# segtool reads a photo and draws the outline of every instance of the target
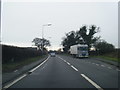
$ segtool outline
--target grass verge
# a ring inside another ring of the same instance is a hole
[[[8,63],[6,64],[2,64],[2,71],[3,73],[8,72],[10,72],[20,68],[24,66],[32,63],[33,62],[40,60],[40,59],[46,57],[44,56],[39,56],[37,57],[36,57],[25,59],[19,62]]]
[[[113,61],[118,62],[120,63],[120,58],[113,57],[105,56],[99,55],[101,56],[93,56],[91,57],[103,58],[104,59]]]

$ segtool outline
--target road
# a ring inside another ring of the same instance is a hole
[[[107,88],[118,88],[118,74],[119,70],[115,67],[111,65],[105,63],[97,60],[95,60],[91,58],[80,59],[71,57],[72,56],[60,55],[56,55],[56,57],[51,57],[49,56],[46,60],[46,61],[42,63],[42,64],[30,71],[31,73],[27,75],[24,76],[18,80],[11,86],[8,88],[93,88],[97,89],[96,88],[101,90]]]

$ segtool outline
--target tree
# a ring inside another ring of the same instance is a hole
[[[64,48],[62,49],[66,52],[69,50],[70,46],[71,46],[76,44],[75,31],[72,31],[67,33],[65,38],[63,38],[62,44]]]
[[[97,50],[98,52],[99,50],[99,54],[105,54],[111,52],[113,52],[115,49],[114,45],[111,44],[106,42],[107,41],[99,41],[101,42],[97,42],[95,46]]]
[[[68,51],[70,47],[71,46],[77,44],[87,44],[90,49],[92,45],[96,43],[95,42],[99,40],[100,38],[101,37],[97,37],[93,36],[98,32],[99,32],[99,29],[101,28],[94,26],[96,25],[92,25],[90,26],[89,27],[89,28],[86,26],[81,27],[80,30],[75,32],[76,31],[72,31],[66,34],[66,37],[63,39],[62,44],[64,48],[62,49],[66,52],[68,52]]]
[[[90,26],[89,27],[89,28],[86,26],[81,27],[79,31],[76,32],[78,37],[78,38],[82,38],[83,40],[83,42],[81,43],[87,44],[90,49],[91,47],[96,41],[100,39],[100,36],[98,37],[93,36],[100,31],[98,30],[101,28],[94,26],[96,25],[92,25]]]
[[[39,38],[35,38],[35,40],[34,38],[32,42],[36,45],[34,46],[36,46],[40,49],[42,49],[40,50],[47,48],[45,47],[50,46],[50,44],[49,40],[42,38],[44,39]]]

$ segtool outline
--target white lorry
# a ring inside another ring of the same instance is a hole
[[[70,54],[76,57],[88,57],[88,45],[84,44],[76,44],[78,45],[74,45],[70,47]]]

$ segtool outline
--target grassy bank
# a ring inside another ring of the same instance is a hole
[[[118,62],[120,63],[120,59],[115,57],[111,57],[102,55],[98,56],[93,56],[91,57],[103,58],[104,59],[113,61]]]
[[[40,60],[40,59],[46,57],[44,56],[38,56],[36,57],[30,58],[17,62],[10,63],[2,64],[2,70],[3,74],[5,72],[10,72],[20,68],[33,62]]]

